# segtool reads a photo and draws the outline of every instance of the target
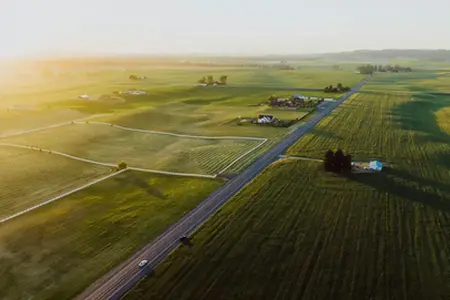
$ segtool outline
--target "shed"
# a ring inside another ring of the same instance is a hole
[[[376,171],[381,171],[383,167],[382,163],[378,161],[371,161],[369,164],[369,169]]]

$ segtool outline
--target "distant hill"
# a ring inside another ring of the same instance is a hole
[[[354,51],[330,53],[301,55],[267,55],[258,59],[263,60],[278,61],[318,60],[340,61],[355,62],[375,62],[386,63],[395,60],[424,60],[440,62],[450,62],[450,50],[431,50],[409,49],[386,49],[384,50],[358,50]]]
[[[320,54],[313,57],[315,57],[329,60],[348,61],[380,61],[403,60],[415,60],[444,61],[450,61],[450,50],[430,50],[408,49],[387,49],[383,50],[360,50],[348,52]]]

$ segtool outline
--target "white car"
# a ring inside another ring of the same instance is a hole
[[[140,267],[138,268],[143,268],[148,265],[148,260],[144,260],[140,261],[138,265]]]

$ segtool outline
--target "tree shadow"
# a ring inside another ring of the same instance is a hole
[[[361,174],[349,174],[345,176],[351,180],[372,188],[381,193],[386,193],[400,197],[408,200],[417,203],[445,212],[450,212],[450,185],[419,177],[405,171],[397,169],[384,167],[382,172]],[[419,188],[427,186],[431,186],[445,193],[443,194],[434,193]]]
[[[450,142],[450,136],[443,132],[438,125],[435,115],[435,112],[450,105],[450,97],[439,97],[431,95],[415,95],[414,97],[421,100],[408,101],[395,106],[390,114],[393,117],[394,121],[398,123],[401,129],[420,132],[425,134],[423,138],[427,141],[432,142],[438,142],[443,143]]]
[[[167,196],[161,191],[155,187],[153,187],[144,180],[132,173],[127,173],[129,174],[125,177],[115,177],[114,180],[121,183],[123,186],[132,185],[136,186],[142,189],[147,192],[148,195],[154,196],[160,199],[167,199]]]

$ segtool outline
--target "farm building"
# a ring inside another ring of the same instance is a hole
[[[258,124],[270,124],[274,122],[275,120],[274,116],[272,115],[259,115],[257,121]]]
[[[371,161],[369,164],[369,169],[376,171],[381,171],[383,167],[382,163],[378,161]]]
[[[88,100],[89,100],[89,96],[85,94],[86,95],[82,95],[78,96],[79,99]]]
[[[300,94],[296,94],[292,96],[292,100],[297,101],[304,101],[309,99],[309,98]]]

